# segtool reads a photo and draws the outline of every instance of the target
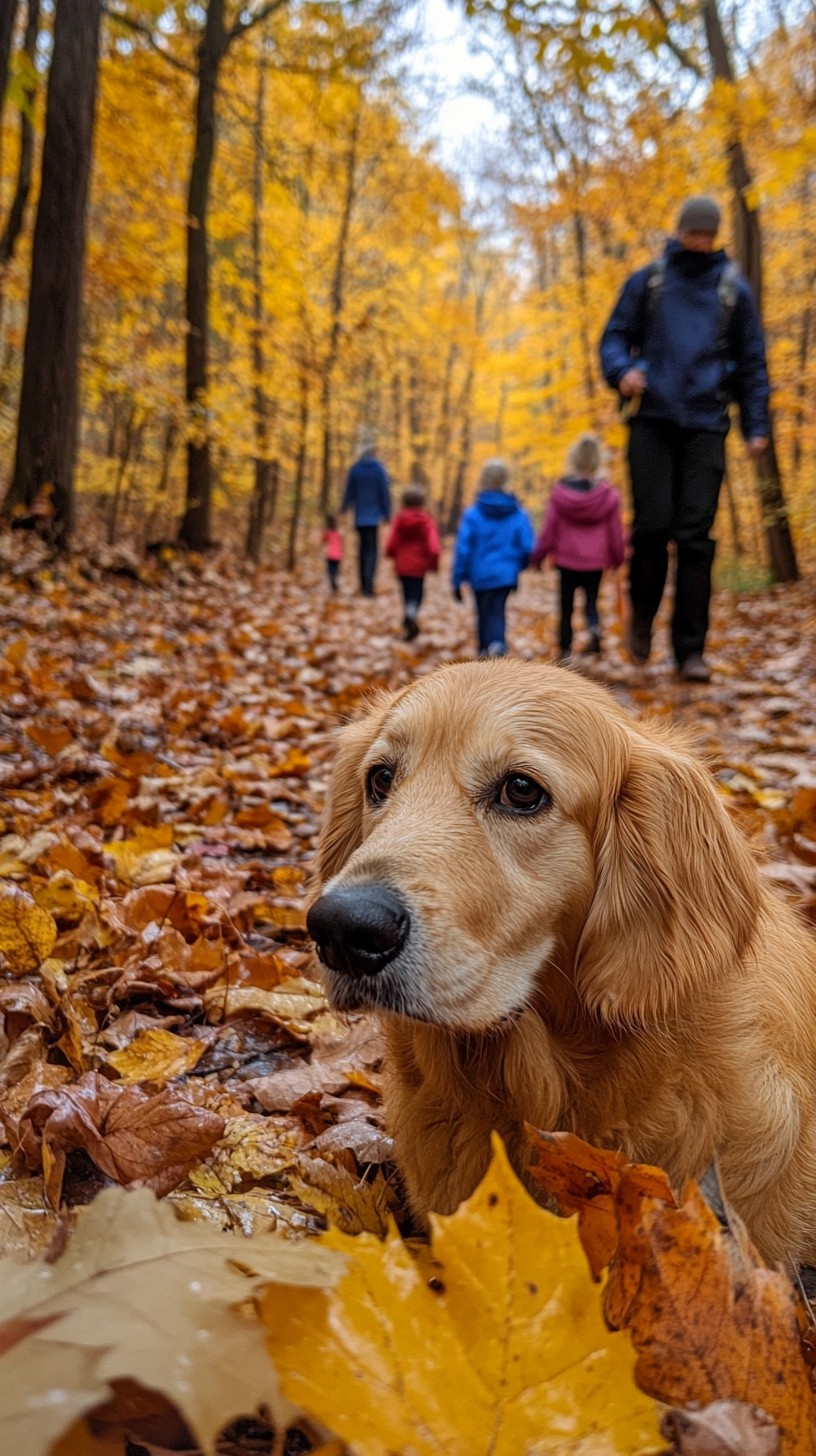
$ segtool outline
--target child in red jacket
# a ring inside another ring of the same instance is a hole
[[[600,653],[601,641],[597,601],[603,570],[621,565],[624,559],[624,543],[619,493],[600,477],[601,453],[599,441],[594,435],[588,434],[579,438],[568,455],[568,473],[556,483],[550,497],[544,522],[531,557],[531,564],[538,566],[550,555],[559,571],[561,592],[560,651],[562,657],[570,656],[572,641],[572,614],[575,594],[578,587],[584,590],[589,638],[588,653]]]
[[[438,570],[440,546],[437,528],[431,515],[424,509],[425,493],[419,486],[410,486],[403,492],[400,510],[394,520],[386,547],[386,554],[393,558],[395,569],[403,592],[404,606],[403,628],[405,640],[412,640],[420,633],[417,617],[423,594],[425,573]]]

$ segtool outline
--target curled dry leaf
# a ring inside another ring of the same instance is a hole
[[[715,1402],[697,1411],[674,1410],[666,1413],[661,1424],[661,1433],[672,1442],[676,1456],[781,1456],[782,1450],[780,1429],[762,1409],[735,1401],[728,1400]]]
[[[632,1182],[633,1190],[674,1205],[676,1201],[666,1175],[662,1170],[645,1165],[630,1165],[619,1151],[592,1147],[571,1133],[542,1133],[527,1125],[526,1129],[530,1142],[529,1174],[536,1187],[554,1198],[561,1212],[567,1214],[577,1212],[579,1233],[594,1276],[598,1278],[614,1257],[618,1244],[618,1219],[615,1204],[615,1196],[624,1173]]]
[[[289,1185],[303,1203],[316,1210],[345,1234],[371,1233],[381,1238],[388,1232],[390,1217],[397,1205],[395,1193],[380,1171],[372,1180],[357,1179],[343,1167],[336,1166],[319,1157],[303,1156],[296,1161],[297,1175],[289,1177]]]
[[[36,904],[32,896],[13,884],[0,882],[0,967],[8,974],[16,976],[35,971],[50,954],[57,936],[57,927],[50,913]]]
[[[207,1154],[224,1132],[224,1118],[206,1108],[197,1106],[172,1088],[151,1096],[136,1086],[125,1087],[112,1083],[96,1072],[88,1072],[71,1086],[42,1092],[32,1098],[20,1122],[20,1146],[31,1167],[43,1167],[47,1197],[52,1207],[59,1205],[67,1153],[82,1148],[103,1174],[120,1184],[143,1183],[163,1194],[179,1184],[195,1161]]]
[[[732,1216],[731,1230],[723,1230],[697,1188],[691,1184],[682,1207],[674,1208],[643,1195],[636,1183],[622,1180],[618,1195],[620,1242],[603,1301],[612,1327],[627,1326],[638,1354],[637,1377],[641,1387],[672,1406],[731,1399],[761,1406],[780,1427],[784,1456],[813,1456],[816,1451],[816,1404],[801,1351],[793,1286],[785,1276],[762,1266],[739,1221]]]

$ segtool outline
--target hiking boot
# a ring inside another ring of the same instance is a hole
[[[403,621],[404,637],[406,641],[412,641],[418,636],[420,629],[415,616],[408,614]]]
[[[639,666],[645,665],[649,659],[651,651],[651,637],[652,633],[651,624],[638,619],[633,616],[629,622],[626,633],[626,647],[633,662]]]
[[[584,649],[584,655],[599,655],[601,651],[601,641],[599,631],[595,629],[590,629],[588,641]]]
[[[711,672],[700,653],[695,653],[687,657],[679,667],[678,672],[681,681],[695,683],[708,683],[711,679]]]

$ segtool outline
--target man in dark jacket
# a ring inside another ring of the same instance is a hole
[[[768,382],[763,334],[752,292],[722,249],[714,249],[721,213],[713,199],[696,196],[685,203],[679,215],[676,236],[668,242],[663,258],[631,275],[625,284],[601,339],[601,362],[606,381],[619,392],[630,418],[629,461],[634,511],[630,576],[631,617],[627,642],[634,662],[645,663],[650,656],[652,625],[665,589],[670,539],[676,544],[677,570],[672,640],[680,675],[686,681],[707,682],[711,676],[704,657],[715,542],[710,537],[724,471],[729,402],[739,401],[742,431],[751,457],[759,457],[769,443]]]
[[[344,513],[352,509],[359,540],[359,573],[361,594],[373,598],[378,552],[378,523],[390,520],[391,506],[388,477],[383,466],[376,457],[374,447],[366,448],[349,472],[342,507]]]

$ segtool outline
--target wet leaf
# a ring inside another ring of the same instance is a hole
[[[632,1356],[625,1339],[606,1330],[574,1222],[562,1220],[535,1205],[513,1175],[498,1143],[491,1168],[473,1197],[449,1218],[433,1218],[432,1279],[393,1232],[384,1244],[370,1235],[327,1234],[323,1244],[345,1251],[349,1270],[332,1293],[305,1291],[296,1302],[274,1287],[264,1295],[261,1308],[284,1391],[349,1442],[358,1456],[381,1456],[408,1449],[416,1456],[438,1456],[439,1451],[505,1456],[549,1449],[563,1456],[604,1456],[653,1450],[657,1443],[657,1412],[634,1387]]]

